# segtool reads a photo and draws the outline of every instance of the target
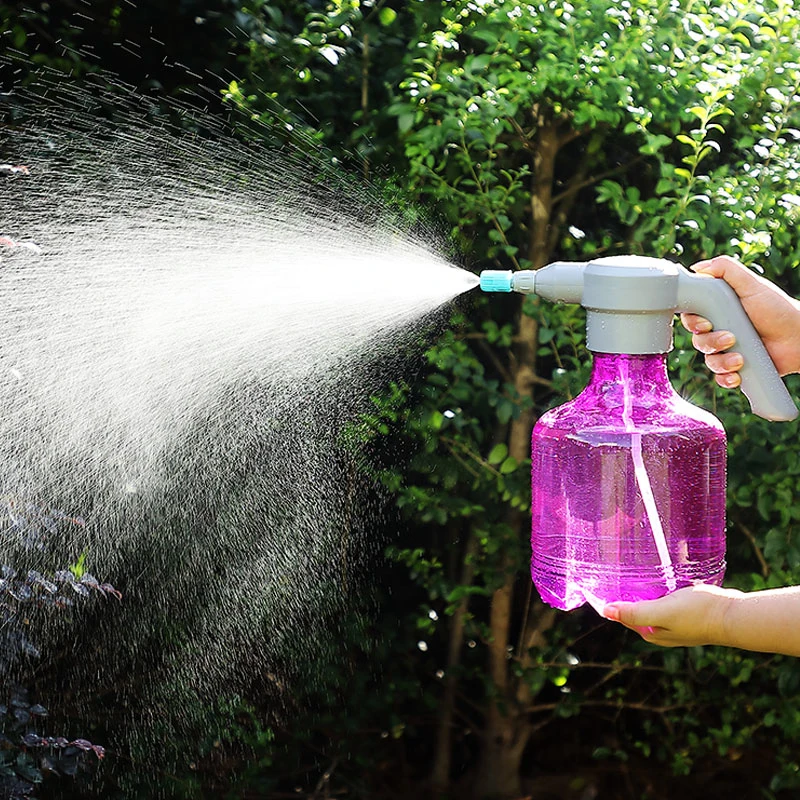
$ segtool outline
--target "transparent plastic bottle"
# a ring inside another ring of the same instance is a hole
[[[538,420],[532,435],[532,578],[544,602],[567,611],[588,602],[598,610],[609,601],[651,599],[696,582],[721,584],[725,567],[726,436],[717,418],[679,397],[668,380],[665,354],[629,355],[595,353],[591,382],[576,399],[546,413]]]

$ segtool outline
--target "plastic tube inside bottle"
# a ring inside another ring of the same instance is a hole
[[[622,418],[627,430],[631,435],[631,449],[635,478],[640,492],[659,558],[664,574],[668,591],[673,592],[676,588],[676,581],[674,569],[668,549],[665,535],[656,504],[650,480],[644,463],[642,451],[642,434],[636,431],[632,418],[632,407],[627,363],[623,362],[622,368],[623,378],[623,396],[624,402]]]

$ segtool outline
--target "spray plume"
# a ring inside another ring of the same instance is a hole
[[[182,720],[172,701],[181,691],[206,702],[220,689],[311,659],[343,613],[359,562],[380,537],[380,518],[370,511],[369,488],[342,444],[342,433],[402,361],[405,345],[421,352],[417,338],[446,301],[477,284],[475,277],[451,266],[424,235],[410,235],[375,195],[348,182],[329,161],[262,149],[225,136],[202,116],[177,131],[119,86],[65,91],[46,78],[25,95],[16,96],[0,152],[3,207],[0,223],[0,489],[7,502],[50,506],[87,520],[63,542],[38,549],[33,567],[52,570],[55,549],[62,561],[81,558],[124,593],[123,603],[91,619],[80,637],[67,632],[79,666],[90,648],[92,671],[53,662],[79,703],[90,696],[127,705],[128,726],[153,735],[146,718]],[[15,533],[8,524],[0,534],[5,555],[12,558]],[[103,122],[96,109],[113,107],[113,122]],[[45,660],[43,684],[58,681]]]

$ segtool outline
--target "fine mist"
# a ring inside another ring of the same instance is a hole
[[[123,594],[93,603],[90,611],[48,615],[35,637],[42,654],[37,673],[43,703],[56,691],[75,716],[99,705],[115,709],[102,734],[147,752],[212,706],[222,686],[229,693],[259,677],[273,685],[276,705],[296,669],[333,641],[368,560],[382,544],[384,504],[359,466],[363,450],[354,427],[370,398],[420,357],[425,332],[447,320],[446,302],[477,284],[475,277],[450,265],[429,235],[404,229],[375,195],[343,178],[329,162],[242,144],[202,119],[203,130],[179,130],[133,111],[135,98],[104,97],[117,111],[106,125],[95,116],[96,91],[55,96],[39,89],[20,99],[11,136],[3,133],[1,161],[18,166],[0,177],[4,201],[0,227],[0,491],[10,513],[1,530],[3,559],[49,574],[80,562]],[[45,521],[20,543],[19,514]]]

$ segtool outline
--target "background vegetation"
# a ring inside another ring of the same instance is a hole
[[[687,263],[724,251],[758,266],[790,292],[800,295],[797,180],[800,169],[800,14],[789,0],[581,0],[524,4],[502,0],[259,0],[92,2],[90,17],[78,0],[3,4],[0,46],[25,51],[36,61],[74,74],[106,68],[151,96],[195,101],[196,75],[219,96],[208,110],[223,117],[241,109],[264,123],[263,137],[332,150],[349,171],[389,190],[408,212],[429,214],[453,236],[469,269],[538,267],[558,258],[577,259],[626,252],[669,257]],[[540,603],[528,579],[529,437],[536,415],[578,393],[589,375],[581,311],[515,298],[473,299],[453,315],[452,325],[427,351],[425,373],[417,383],[388,386],[357,433],[375,451],[375,470],[403,516],[377,581],[387,588],[369,630],[355,624],[338,652],[325,654],[293,688],[296,704],[290,719],[277,719],[256,691],[227,712],[236,723],[221,740],[183,743],[187,755],[169,785],[184,796],[410,798],[652,798],[790,798],[800,790],[800,666],[792,659],[713,648],[658,650],[585,609],[559,614]],[[729,434],[729,585],[750,589],[800,582],[800,554],[793,529],[800,515],[794,495],[800,469],[796,424],[770,425],[751,416],[738,393],[717,392],[685,335],[679,334],[669,366],[679,392],[719,414]]]

